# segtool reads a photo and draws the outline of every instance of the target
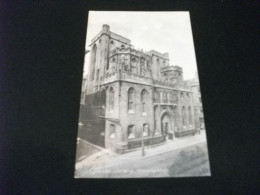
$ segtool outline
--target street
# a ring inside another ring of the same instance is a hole
[[[121,157],[103,160],[98,163],[87,165],[78,170],[77,171],[75,176],[78,178],[131,178],[154,177],[177,177],[200,176],[210,176],[210,171],[208,158],[207,145],[205,141],[201,143],[184,148],[157,155],[144,158],[136,159],[132,158],[125,159]]]

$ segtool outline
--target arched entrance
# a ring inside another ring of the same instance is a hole
[[[161,132],[163,136],[167,136],[165,137],[171,139],[173,138],[174,130],[174,126],[173,122],[174,124],[173,118],[168,112],[164,112],[161,116]]]

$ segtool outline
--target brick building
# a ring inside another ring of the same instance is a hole
[[[186,81],[183,80],[183,74],[181,66],[170,66],[168,53],[160,53],[153,50],[145,52],[134,49],[130,40],[110,31],[110,27],[105,24],[100,32],[91,40],[90,49],[90,64],[88,75],[88,79],[84,85],[85,89],[84,105],[82,105],[80,113],[80,119],[86,128],[84,131],[92,132],[89,134],[83,131],[80,135],[82,140],[92,136],[92,142],[102,142],[103,146],[116,152],[121,153],[141,147],[142,139],[145,145],[152,145],[161,144],[170,141],[174,141],[174,138],[196,133],[192,92]]]

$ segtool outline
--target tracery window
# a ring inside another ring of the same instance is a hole
[[[135,111],[135,107],[134,109],[135,105],[134,103],[135,96],[135,92],[133,88],[130,88],[128,91],[128,111],[130,112],[134,112]]]

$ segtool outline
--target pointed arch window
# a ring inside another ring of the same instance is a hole
[[[91,58],[91,65],[92,69],[91,74],[91,80],[93,81],[95,76],[95,72],[96,60],[97,47],[96,44],[95,44],[92,49]]]
[[[128,91],[128,112],[134,112],[135,110],[135,100],[134,102],[135,96],[135,92],[134,88],[130,88]]]
[[[141,93],[141,99],[142,109],[142,113],[146,113],[146,106],[147,96],[147,92],[144,88]]]
[[[114,91],[112,87],[111,87],[109,91],[109,111],[113,111],[114,109]]]

